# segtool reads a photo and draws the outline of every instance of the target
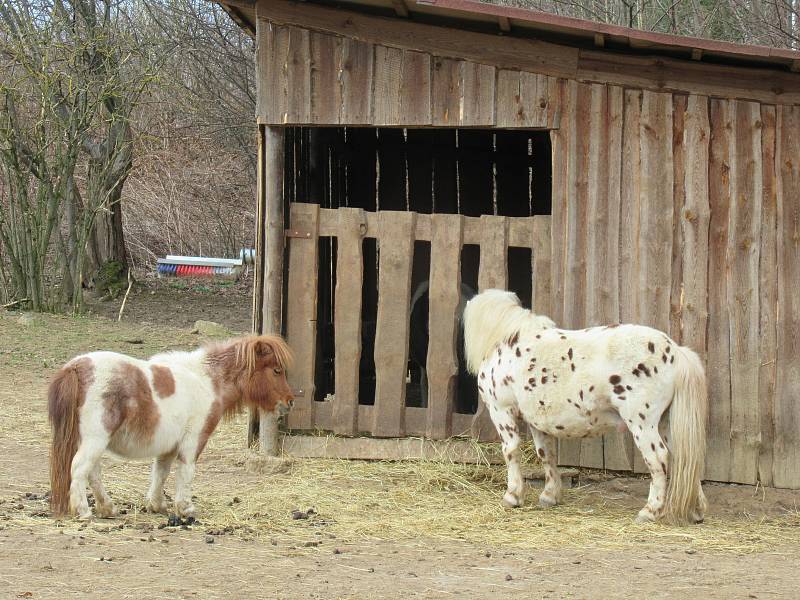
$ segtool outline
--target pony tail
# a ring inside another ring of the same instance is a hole
[[[694,513],[701,514],[705,511],[705,499],[702,493],[701,483],[705,462],[707,405],[707,390],[705,373],[699,356],[688,348],[678,346],[677,350],[675,390],[670,410],[671,461],[669,481],[665,506],[665,516],[670,520],[677,523],[684,523],[693,520]]]
[[[79,419],[79,402],[82,392],[81,380],[75,366],[61,369],[50,384],[48,392],[48,413],[53,432],[50,455],[50,482],[51,486],[50,501],[51,510],[55,516],[62,516],[68,513],[70,509],[71,466],[80,442]]]

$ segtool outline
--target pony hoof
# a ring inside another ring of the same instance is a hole
[[[509,508],[519,508],[522,504],[515,494],[511,492],[506,492],[502,500],[503,505]]]
[[[166,504],[162,502],[158,503],[152,501],[148,501],[146,507],[146,511],[150,513],[159,514],[167,514],[167,508]]]
[[[93,516],[91,511],[90,509],[85,511],[79,512],[76,515],[76,519],[79,521],[91,521]]]
[[[98,517],[103,518],[113,518],[118,516],[118,510],[115,505],[111,504],[112,505],[106,505],[96,506],[96,512]]]
[[[184,502],[179,502],[176,507],[176,511],[180,517],[184,518],[195,517],[195,507],[193,504]]]
[[[649,524],[655,522],[655,518],[649,513],[639,513],[634,521],[638,524]]]
[[[539,506],[542,508],[549,508],[553,507],[557,505],[557,501],[551,497],[539,496]]]

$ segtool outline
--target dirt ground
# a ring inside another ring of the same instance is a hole
[[[604,473],[582,473],[577,487],[566,491],[564,506],[544,511],[535,506],[536,491],[530,490],[526,507],[514,511],[500,507],[505,471],[500,466],[296,460],[281,473],[266,475],[247,468],[249,453],[244,447],[243,417],[223,425],[200,460],[195,484],[199,523],[169,527],[165,516],[142,513],[148,465],[105,460],[105,485],[125,514],[113,520],[55,522],[46,512],[48,435],[44,395],[49,375],[65,360],[78,352],[101,348],[145,356],[168,348],[192,348],[206,339],[190,333],[190,324],[200,318],[221,322],[234,332],[249,328],[249,291],[246,287],[158,282],[131,292],[122,323],[114,322],[120,301],[95,306],[91,317],[38,316],[21,319],[18,313],[0,311],[0,596],[11,598],[91,597],[110,598],[448,598],[482,599],[504,594],[519,597],[564,598],[800,598],[797,569],[800,552],[800,492],[716,484],[705,485],[711,506],[706,523],[697,527],[637,526],[632,519],[647,497],[647,480]],[[308,518],[292,518],[293,509]]]

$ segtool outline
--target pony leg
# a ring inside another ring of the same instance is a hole
[[[117,510],[111,498],[106,491],[102,482],[102,462],[99,458],[95,464],[89,475],[89,483],[95,498],[95,511],[98,516],[102,518],[109,518],[117,516]]]
[[[169,474],[171,466],[175,457],[175,453],[165,454],[154,459],[151,471],[151,484],[147,496],[147,511],[155,513],[162,513],[166,512],[166,508],[163,491],[164,483]]]
[[[669,452],[658,431],[658,423],[647,423],[643,425],[641,430],[634,435],[634,440],[652,477],[647,504],[638,514],[636,521],[642,523],[654,521],[662,516],[667,490],[667,475],[669,460]]]
[[[175,509],[179,516],[184,517],[193,517],[195,514],[195,508],[192,502],[191,485],[193,479],[195,468],[195,461],[186,459],[181,455],[178,460],[178,464],[176,470],[176,482]]]
[[[519,457],[521,440],[518,430],[516,420],[510,411],[499,411],[489,404],[489,414],[501,438],[503,455],[507,466],[507,490],[503,498],[503,503],[507,506],[513,508],[522,506],[524,502],[524,480],[521,473]]]
[[[89,477],[106,448],[105,440],[101,443],[95,440],[84,440],[79,447],[71,464],[70,507],[70,512],[74,514],[80,519],[91,519],[91,511],[89,507],[86,491]]]
[[[558,451],[557,439],[555,437],[545,433],[531,426],[530,430],[533,438],[537,453],[544,467],[545,477],[545,487],[539,497],[539,505],[544,508],[551,507],[556,505],[561,501],[562,483],[561,476],[557,467]]]

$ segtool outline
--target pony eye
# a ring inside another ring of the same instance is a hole
[[[283,371],[279,368],[275,368],[274,371],[274,373],[280,375],[282,372]]]

